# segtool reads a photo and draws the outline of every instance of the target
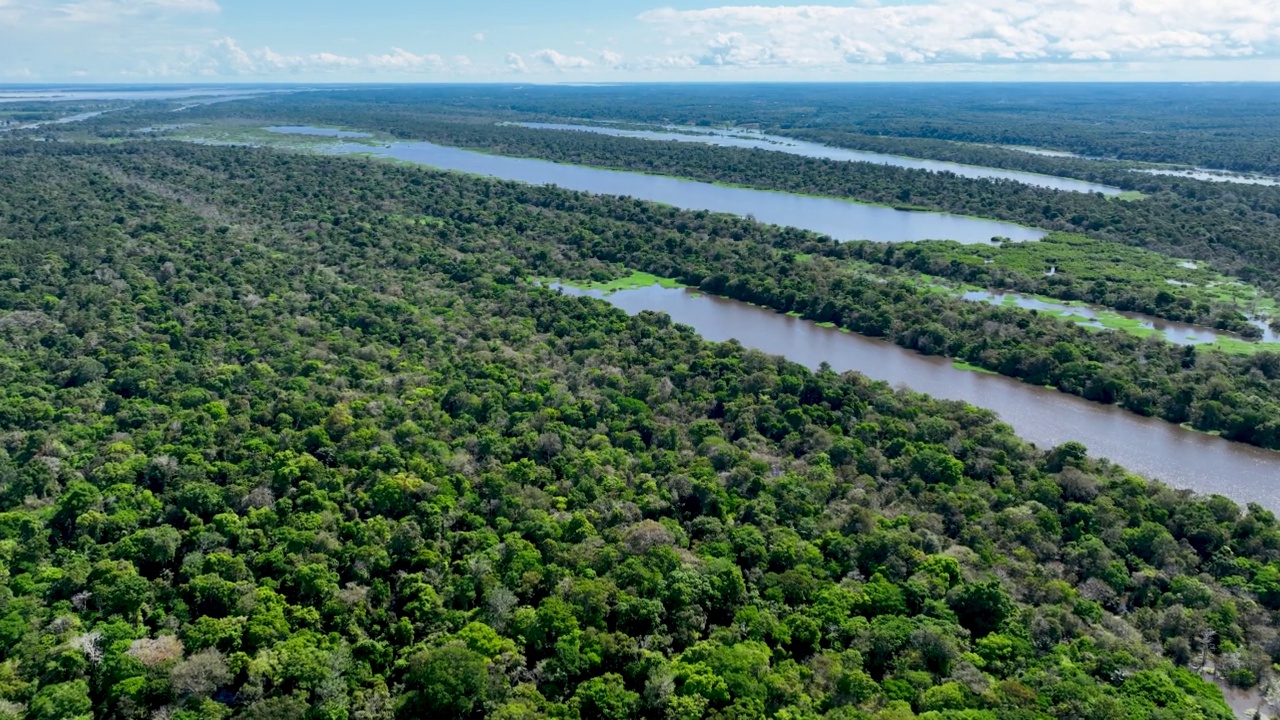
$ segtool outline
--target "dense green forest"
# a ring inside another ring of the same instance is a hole
[[[1215,718],[1232,717],[1218,689],[1193,670],[1209,662],[1226,681],[1246,687],[1268,682],[1280,653],[1280,524],[1271,512],[1146,483],[1070,444],[1041,453],[1018,440],[989,413],[701,339],[657,314],[628,317],[598,301],[564,297],[526,281],[534,273],[608,274],[611,251],[713,269],[713,260],[839,247],[811,236],[698,213],[368,161],[172,143],[97,145],[14,143],[0,147],[0,449],[0,716],[16,718],[761,718]],[[844,282],[835,258],[793,264],[796,277]]]
[[[868,255],[856,244],[839,244],[818,235],[705,213],[684,213],[624,198],[596,197],[544,188],[507,185],[515,196],[529,198],[554,213],[559,231],[543,244],[518,251],[531,276],[604,280],[637,269],[680,281],[711,293],[761,305],[892,342],[925,354],[949,356],[1039,386],[1048,385],[1075,395],[1263,447],[1280,449],[1280,355],[1271,351],[1229,356],[1121,333],[1097,333],[1056,318],[944,296],[911,282],[880,283],[846,261]],[[162,172],[146,164],[129,164],[134,155],[103,148],[96,153],[153,182],[182,183],[187,194],[200,193],[203,180],[197,173]],[[501,223],[525,227],[528,221],[505,206],[491,204],[479,212]],[[419,209],[429,217],[447,217],[459,211],[453,198],[437,197]],[[796,263],[795,256],[817,254],[833,260]],[[236,199],[237,203],[258,204],[264,198]],[[378,187],[367,188],[373,198],[382,195]]]
[[[562,162],[631,170],[772,189],[986,217],[1089,236],[1214,263],[1219,269],[1274,291],[1280,272],[1280,188],[1215,184],[1183,179],[1140,175],[1126,185],[1149,196],[1141,202],[1125,202],[1095,194],[1066,193],[1008,181],[981,180],[875,164],[807,158],[782,153],[569,132],[557,132],[494,124],[492,118],[459,119],[424,113],[420,106],[375,103],[335,102],[311,97],[257,102],[248,108],[222,104],[199,109],[193,117],[226,119],[247,116],[263,122],[298,122],[351,127],[510,155],[536,157]]]
[[[906,268],[926,275],[993,289],[1038,294],[1069,301],[1083,301],[1097,305],[1225,330],[1253,338],[1261,336],[1262,330],[1249,322],[1243,310],[1256,315],[1268,298],[1211,271],[1152,252],[1066,233],[1054,233],[1037,242],[979,246],[943,241],[908,243],[846,243],[847,253],[858,260],[898,268]]]
[[[966,143],[928,138],[865,134],[842,128],[824,128],[784,128],[777,131],[789,137],[839,147],[911,157],[920,157],[951,162],[1068,177],[1117,186],[1137,186],[1147,179],[1133,173],[1130,164],[1071,157],[1044,156],[1016,149],[977,143]]]
[[[369,89],[313,98],[318,102],[351,100],[392,113],[409,109],[472,113],[487,117],[505,113],[543,117],[704,125],[747,124],[785,132],[806,131],[844,133],[850,142],[873,143],[876,136],[884,136],[1051,148],[1087,156],[1280,174],[1280,131],[1273,119],[1280,114],[1280,98],[1269,84],[1088,84],[972,83],[844,84],[640,85],[589,88],[544,86],[440,88],[417,88],[393,92]],[[927,143],[913,143],[909,154],[938,148]]]

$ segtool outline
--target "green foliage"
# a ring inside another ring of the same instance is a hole
[[[0,606],[0,698],[33,717],[385,718],[390,717],[887,717],[1103,717],[1120,710],[1220,717],[1222,698],[1172,662],[1213,658],[1239,682],[1268,682],[1280,523],[1263,508],[1176,493],[1066,446],[1047,453],[1022,443],[993,415],[701,338],[657,313],[629,317],[593,299],[566,297],[520,280],[553,263],[586,275],[616,248],[652,242],[736,258],[734,242],[755,253],[741,222],[636,203],[353,160],[159,143],[105,147],[12,143],[0,168],[0,266],[16,269],[0,296]],[[565,240],[582,227],[615,243],[580,255]],[[85,356],[103,365],[102,376],[68,384],[61,373]],[[426,212],[440,223],[403,223]]]
[[[411,717],[470,717],[483,707],[487,696],[488,682],[487,665],[484,656],[464,647],[450,645],[438,649],[423,651],[409,660],[410,666],[408,675],[410,694],[406,699],[403,710]]]
[[[626,689],[624,680],[620,675],[612,673],[590,679],[579,686],[570,704],[582,720],[630,720],[639,706],[639,695]]]
[[[93,703],[89,695],[89,686],[83,679],[43,687],[36,693],[31,702],[27,717],[33,720],[85,720],[93,718]]]

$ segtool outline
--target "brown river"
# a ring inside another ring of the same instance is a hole
[[[1114,406],[1102,405],[1050,389],[1029,385],[1007,377],[958,369],[946,358],[924,356],[884,341],[842,331],[736,301],[656,286],[616,292],[603,298],[632,315],[645,310],[662,311],[712,341],[738,340],[743,346],[779,355],[814,369],[826,361],[836,372],[857,371],[869,377],[938,397],[962,401],[995,411],[1020,437],[1044,449],[1072,440],[1085,444],[1093,456],[1106,458],[1144,476],[1198,492],[1221,494],[1241,503],[1256,502],[1272,510],[1280,510],[1280,454],[1199,433],[1157,419],[1141,417]],[[560,287],[561,292],[602,297],[603,293]]]
[[[923,356],[887,342],[848,333],[739,302],[656,286],[618,292],[605,299],[631,314],[649,310],[664,312],[713,341],[739,340],[744,346],[775,354],[816,369],[824,361],[837,371],[855,371],[892,385],[993,410],[1023,438],[1044,449],[1072,440],[1084,443],[1095,457],[1108,458],[1132,471],[1179,488],[1226,496],[1240,503],[1254,502],[1280,512],[1280,454],[1188,430],[1158,419],[1143,418],[1116,407],[1097,404],[1047,388],[1028,385],[1007,377],[956,369],[949,359]],[[1041,231],[971,218],[901,212],[833,200],[717,186],[668,178],[555,164],[537,160],[487,155],[423,143],[396,143],[378,153],[443,168],[533,183],[556,183],[571,189],[619,194],[737,215],[756,214],[763,221],[802,227],[839,237],[874,237],[891,242],[923,237],[945,237],[971,242],[984,242],[999,231],[1020,240],[1036,240]],[[328,128],[275,128],[279,132],[350,136]],[[777,215],[762,216],[762,212],[779,199],[808,205],[780,208]],[[337,145],[334,152],[368,152],[366,145]],[[562,288],[573,294],[602,294]],[[835,206],[840,212],[825,216]]]

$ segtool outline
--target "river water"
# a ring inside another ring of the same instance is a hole
[[[1198,168],[1193,170],[1161,169],[1149,169],[1136,170],[1148,174],[1181,177],[1211,182],[1245,184],[1267,186],[1280,186],[1280,178],[1276,178],[1225,171]]]
[[[1025,309],[1065,313],[1064,319],[1072,319],[1078,324],[1100,328],[1107,327],[1101,320],[1108,317],[1118,317],[1136,321],[1142,329],[1159,333],[1164,339],[1172,343],[1186,346],[1208,344],[1224,340],[1241,340],[1241,336],[1224,331],[1193,324],[1173,321],[1133,312],[1123,312],[1087,305],[1070,305],[1020,294],[985,291],[969,291],[960,296],[965,300],[983,302],[996,305],[1011,305]],[[1270,328],[1265,321],[1255,320],[1250,323],[1263,331],[1262,342],[1273,343],[1280,342],[1280,335]],[[1280,350],[1280,345],[1271,349]]]
[[[166,100],[199,97],[209,97],[288,92],[277,85],[256,86],[246,85],[221,87],[205,86],[94,85],[88,86],[67,86],[57,85],[26,87],[0,85],[0,103],[11,102],[60,102],[98,100],[104,101],[137,100]]]
[[[1198,492],[1221,494],[1241,503],[1254,502],[1280,512],[1280,454],[1184,429],[1175,425],[998,375],[958,370],[945,358],[923,356],[890,343],[845,332],[744,303],[656,286],[608,294],[607,301],[630,313],[652,310],[664,312],[713,341],[739,340],[744,346],[779,355],[813,368],[825,361],[838,371],[856,371],[872,378],[941,398],[961,401],[994,411],[1023,438],[1045,449],[1073,440],[1085,444],[1093,456],[1107,458],[1139,474]],[[566,188],[668,201],[666,192],[675,192],[673,205],[754,216],[763,221],[795,225],[847,238],[851,235],[818,228],[803,215],[804,206],[784,203],[815,198],[792,198],[784,194],[741,190],[638,174],[596,170],[533,160],[493,156],[423,143],[397,143],[385,148],[350,143],[336,146],[338,153],[373,153],[445,168],[534,183],[555,183]],[[792,212],[766,215],[748,200],[776,199]],[[717,202],[717,207],[699,207],[707,197],[724,199],[714,191],[732,191],[735,203]],[[887,241],[909,239],[892,235],[892,223],[879,227]],[[854,210],[895,211],[831,201]],[[599,292],[559,288],[566,293],[601,296]],[[930,217],[901,212],[907,217]]]
[[[656,285],[609,294],[558,286],[562,293],[600,297],[631,314],[646,310],[661,311],[713,341],[737,340],[747,347],[783,356],[814,369],[825,360],[836,372],[851,371],[940,398],[957,400],[995,411],[1021,437],[1044,449],[1072,440],[1085,444],[1094,457],[1105,457],[1137,473],[1177,487],[1224,495],[1242,503],[1257,502],[1273,510],[1280,510],[1280,454],[1189,430],[1158,419],[1141,417],[1117,407],[1095,403],[1051,389],[1029,385],[1004,376],[956,369],[947,358],[924,356],[888,342],[842,331],[739,302]]]
[[[989,243],[993,237],[1003,236],[1019,242],[1042,239],[1044,231],[1003,222],[941,213],[904,211],[835,199],[717,185],[663,176],[561,164],[543,160],[493,155],[423,142],[397,142],[383,147],[348,143],[331,146],[331,151],[344,154],[363,153],[415,162],[442,169],[465,172],[533,184],[551,184],[571,190],[632,197],[687,209],[733,214],[770,224],[795,227],[820,233],[842,241],[863,240],[890,242],[948,239],[965,244]]]
[[[551,123],[514,123],[520,126],[535,129],[587,132],[614,136],[680,142],[694,143],[782,152],[806,157],[855,162],[864,162],[937,172],[948,172],[968,178],[1012,180],[1026,184],[1058,190],[1081,192],[1097,192],[1110,195],[1121,194],[1119,188],[1073,179],[942,161],[913,158],[834,147],[751,131],[675,127],[668,131],[628,130],[607,127]]]
[[[308,126],[272,126],[264,129],[274,133],[329,137],[348,139],[371,138],[372,134],[368,133],[330,128],[323,128]]]

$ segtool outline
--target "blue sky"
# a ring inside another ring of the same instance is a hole
[[[531,82],[817,80],[1280,80],[1280,0],[861,0],[810,5],[790,4],[736,5],[719,0],[571,0],[442,2],[438,0],[107,0],[0,0],[0,82],[356,82]]]

